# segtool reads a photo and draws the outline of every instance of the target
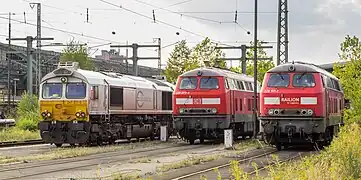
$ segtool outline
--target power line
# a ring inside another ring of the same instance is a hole
[[[200,20],[211,22],[219,24],[227,24],[234,23],[238,25],[241,28],[247,32],[247,34],[250,34],[248,30],[236,21],[219,21],[211,19],[200,17],[189,15],[184,14],[174,11],[160,7],[154,5],[140,0],[133,0],[139,3],[143,4],[159,9],[170,12],[171,13],[178,14],[178,15],[187,17]],[[237,16],[237,10],[236,12],[236,18]],[[154,10],[153,11],[154,13]]]
[[[69,31],[56,28],[49,27],[41,25],[43,26],[40,27],[47,29],[60,32],[68,34],[70,34],[78,36],[85,37],[93,39],[97,39],[98,40],[111,42],[115,43],[119,43],[119,42],[111,40],[109,40],[105,39],[92,36],[83,34],[84,33],[80,33]],[[12,19],[12,21],[16,21],[17,22],[26,24],[24,23],[24,22],[18,20]],[[32,23],[26,22],[28,23],[25,23],[29,25],[35,26],[37,25]],[[0,19],[10,19],[6,17],[1,17],[0,15]]]
[[[170,7],[182,4],[187,3],[192,1],[194,0],[186,0],[176,3],[166,6],[166,7]]]
[[[130,12],[139,16],[141,16],[148,19],[153,20],[153,17],[150,17],[141,13],[135,11],[115,4],[107,1],[105,0],[100,0],[100,1],[113,6],[126,11]],[[197,33],[196,33],[186,29],[181,28],[166,22],[159,20],[155,20],[158,22],[167,26],[174,28],[179,29],[188,33],[204,38],[206,38],[207,37],[201,34]],[[229,45],[219,42],[217,43],[224,45],[229,46]],[[216,42],[217,42],[217,41],[210,39],[211,41]]]
[[[167,9],[157,6],[154,5],[149,3],[138,0],[133,0],[135,1],[142,4],[147,5],[151,7],[159,9],[170,12],[171,13],[177,14],[183,16],[192,18],[205,21],[221,24],[224,23],[230,23],[228,22],[224,22],[211,19],[199,17],[189,15],[181,14],[183,13],[178,13],[178,12]]]
[[[68,10],[53,6],[42,3],[41,3],[43,6],[59,10],[69,12],[71,12],[75,14],[83,15],[83,13],[81,13],[74,11]],[[31,1],[27,0],[21,0],[25,2],[31,3]]]

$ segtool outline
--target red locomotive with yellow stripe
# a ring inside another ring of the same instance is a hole
[[[265,142],[274,145],[280,150],[284,146],[297,143],[316,142],[324,144],[328,144],[339,130],[339,125],[343,125],[344,93],[337,77],[315,65],[301,62],[294,62],[281,65],[271,69],[266,73],[260,95],[260,119]]]
[[[252,119],[253,107],[253,78],[247,75],[239,74],[226,70],[215,68],[199,68],[186,72],[179,76],[173,96],[173,112],[174,126],[181,137],[193,144],[195,140],[199,139],[201,143],[206,139],[217,139],[222,138],[225,129],[233,129],[234,138],[241,137],[251,136],[253,132],[253,123]]]

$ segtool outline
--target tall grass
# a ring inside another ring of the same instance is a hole
[[[37,96],[28,94],[29,93],[24,93],[21,100],[18,105],[16,109],[12,109],[10,113],[7,116],[7,118],[14,118],[16,121],[16,126],[5,130],[0,130],[0,141],[16,141],[23,140],[40,139],[40,135],[38,129],[38,123],[40,119],[39,110],[39,105]]]
[[[16,141],[29,140],[40,139],[40,135],[39,131],[33,131],[25,130],[17,127],[13,127],[5,130],[1,130],[0,133],[0,140],[1,142],[8,141]]]
[[[302,158],[300,161],[291,162],[291,163],[280,164],[277,157],[274,158],[275,165],[267,168],[269,176],[267,177],[261,177],[257,175],[251,178],[253,179],[293,180],[294,179],[357,179],[361,179],[361,127],[358,123],[354,122],[348,124],[341,129],[339,136],[334,139],[330,146],[325,148],[320,154]],[[232,161],[230,168],[232,179],[238,180],[251,179],[238,165],[236,161]]]
[[[18,105],[17,110],[17,114],[16,123],[18,128],[25,130],[32,131],[36,131],[37,129],[37,125],[39,121],[40,117],[39,112],[39,108],[38,97],[34,95],[31,95],[27,93],[24,93],[21,100]]]

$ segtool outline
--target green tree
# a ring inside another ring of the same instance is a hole
[[[207,36],[203,41],[196,45],[192,50],[192,58],[195,59],[201,63],[201,67],[216,67],[225,68],[226,66],[226,62],[223,60],[219,60],[219,58],[222,58],[226,55],[220,49],[216,49],[217,45],[216,43],[211,42],[211,41]]]
[[[89,56],[88,57],[87,47],[79,44],[78,42],[70,41],[65,49],[63,49],[60,59],[60,62],[64,63],[65,62],[78,62],[81,69],[88,70],[93,70],[96,68],[95,67]]]
[[[173,50],[170,54],[170,57],[168,58],[167,65],[165,69],[165,73],[167,80],[168,81],[173,83],[177,81],[178,76],[187,71],[200,67],[200,63],[197,59],[191,58],[191,50],[187,45],[186,40],[181,40],[183,41],[178,42]]]
[[[344,65],[340,64],[335,64],[333,74],[339,78],[344,90],[345,96],[346,99],[350,100],[352,107],[344,113],[352,119],[349,120],[355,120],[361,122],[360,117],[361,119],[361,60],[361,43],[356,36],[350,37],[348,34],[340,45],[341,52],[339,53],[339,57],[341,61],[348,62]]]
[[[261,60],[257,62],[257,79],[261,84],[267,71],[274,67],[275,67],[275,65],[272,60]],[[249,60],[247,61],[246,70],[246,74],[252,76],[254,75],[254,64],[253,60]],[[260,58],[272,58],[273,60],[273,57],[267,55],[267,53],[264,49],[258,48],[257,49],[257,56]],[[246,54],[247,58],[249,58],[253,59],[254,55],[254,48],[248,48]],[[231,70],[235,72],[242,73],[241,66],[237,67],[231,67]],[[258,41],[258,46],[260,46],[262,45],[262,41]],[[251,42],[250,42],[250,46],[253,47],[255,43]]]

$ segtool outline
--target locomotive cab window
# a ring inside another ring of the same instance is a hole
[[[293,79],[292,85],[295,87],[313,87],[315,86],[315,82],[313,74],[309,73],[304,73],[300,74],[294,74]]]
[[[289,86],[289,82],[290,78],[289,74],[282,74],[278,73],[274,73],[270,75],[268,81],[267,86],[270,87],[287,87]]]
[[[183,77],[181,80],[180,84],[179,89],[183,90],[184,89],[196,89],[197,87],[198,79],[195,77]]]
[[[71,99],[84,99],[86,96],[86,84],[82,82],[78,82],[80,83],[68,83],[66,87],[66,98]]]
[[[60,83],[44,83],[42,89],[42,97],[45,99],[58,99],[62,98],[63,85]]]
[[[219,83],[218,78],[214,77],[202,77],[200,80],[200,88],[203,89],[218,89],[219,87]]]

